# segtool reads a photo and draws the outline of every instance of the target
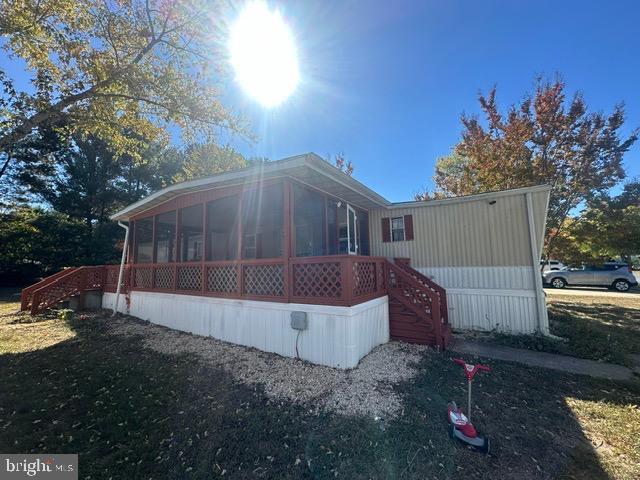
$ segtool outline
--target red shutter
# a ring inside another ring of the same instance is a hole
[[[390,242],[391,240],[390,218],[386,217],[385,217],[381,219],[382,229],[382,241],[385,242]]]
[[[412,215],[405,215],[404,218],[405,236],[405,240],[409,241],[414,239],[414,235],[413,222]]]

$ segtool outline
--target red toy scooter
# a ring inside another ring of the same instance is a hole
[[[463,442],[476,448],[482,452],[488,454],[490,450],[490,441],[489,437],[479,434],[471,422],[471,395],[472,379],[479,370],[488,371],[492,370],[488,367],[483,365],[472,365],[468,364],[461,359],[456,359],[452,360],[463,367],[465,375],[468,381],[468,406],[467,415],[466,417],[453,400],[448,406],[448,419],[450,423],[450,434],[451,438],[456,438]]]

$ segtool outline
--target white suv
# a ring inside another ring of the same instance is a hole
[[[565,266],[562,262],[555,260],[553,260],[549,259],[551,260],[546,260],[540,261],[540,266],[544,268],[542,268],[542,273],[545,273],[549,271],[557,271],[561,270],[565,268]]]
[[[543,274],[543,282],[555,288],[563,288],[568,285],[571,286],[602,286],[611,288],[621,292],[625,292],[638,285],[638,281],[633,274],[628,264],[615,262],[607,262],[601,265],[584,265],[579,268],[556,271],[548,271]]]

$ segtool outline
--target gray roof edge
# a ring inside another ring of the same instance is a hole
[[[129,205],[110,216],[111,220],[128,220],[131,213],[149,203],[171,194],[173,198],[179,195],[185,190],[200,187],[205,191],[210,184],[213,189],[216,183],[225,181],[242,180],[259,173],[274,173],[286,169],[299,166],[306,166],[318,172],[327,176],[346,187],[356,191],[370,200],[382,206],[389,206],[390,202],[360,182],[347,175],[314,153],[305,153],[270,162],[209,176],[177,183],[156,191],[145,197]]]
[[[466,202],[471,201],[476,201],[485,199],[530,193],[542,192],[551,190],[551,186],[546,184],[494,191],[440,199],[421,201],[393,202],[386,209],[401,208],[413,208]]]
[[[361,182],[351,176],[346,174],[336,167],[323,159],[315,153],[308,153],[309,165],[310,166],[321,173],[328,175],[335,181],[346,187],[356,191],[370,200],[382,206],[387,206],[391,205],[391,202]]]

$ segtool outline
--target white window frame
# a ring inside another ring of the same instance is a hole
[[[391,241],[394,242],[406,241],[406,229],[405,220],[404,216],[400,216],[396,217],[391,217],[390,220],[390,233]],[[402,239],[397,239],[399,240],[394,239],[394,230],[398,230],[400,229],[395,229],[393,228],[394,220],[396,220],[399,219],[402,221]]]
[[[347,204],[347,250],[348,254],[353,255],[357,255],[359,249],[357,231],[357,216],[356,211],[351,205]],[[349,213],[353,213],[353,218],[354,230],[355,231],[351,232],[349,218]],[[353,234],[353,242],[354,250],[351,249],[351,237]]]

